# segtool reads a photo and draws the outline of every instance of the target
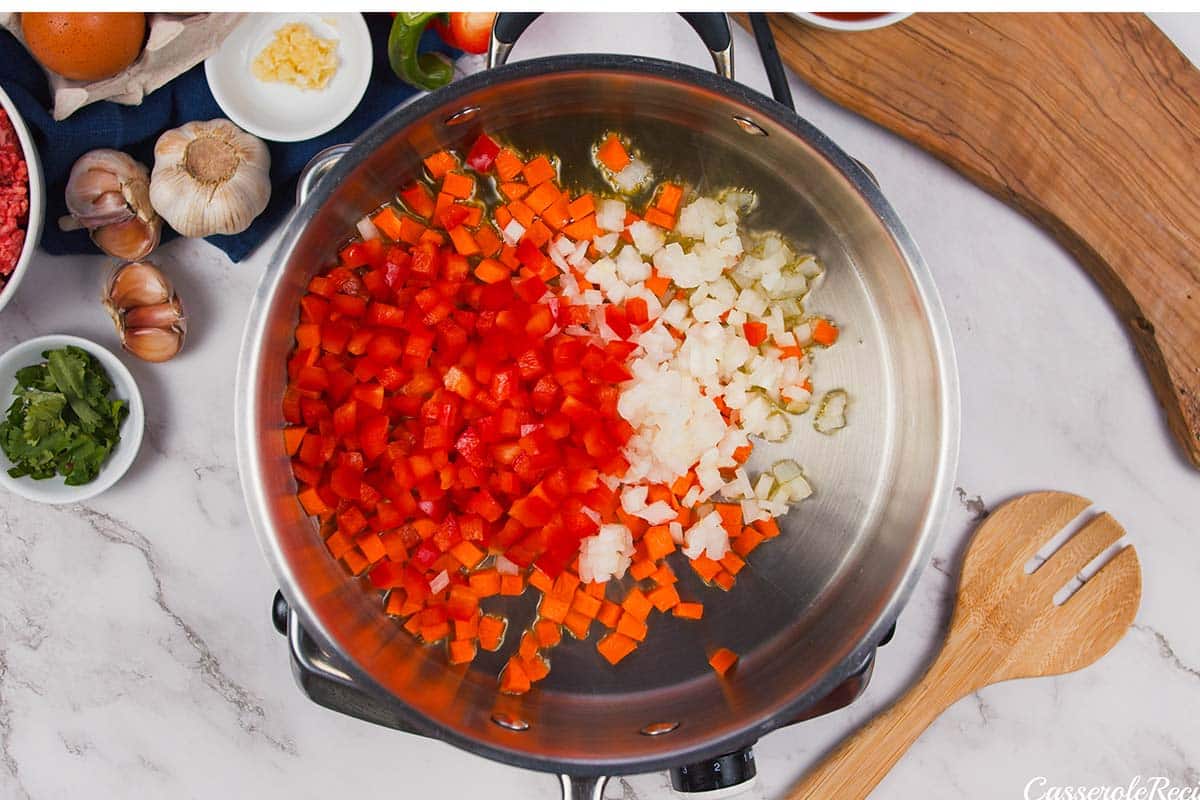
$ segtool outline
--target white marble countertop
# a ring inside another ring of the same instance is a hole
[[[309,798],[341,796],[552,798],[559,792],[552,778],[485,761],[436,742],[380,729],[321,709],[301,696],[289,673],[285,643],[271,628],[269,605],[275,586],[244,513],[234,457],[232,383],[247,303],[270,249],[237,266],[204,242],[175,242],[161,249],[188,307],[193,324],[185,354],[165,366],[128,362],[145,394],[149,420],[144,448],[131,473],[114,489],[83,506],[49,507],[0,496],[0,798],[234,797]],[[963,429],[957,496],[936,550],[865,695],[846,711],[771,734],[756,747],[760,777],[751,797],[777,797],[825,749],[888,702],[919,673],[945,628],[956,561],[980,511],[1023,491],[1053,487],[1089,496],[1123,522],[1139,549],[1146,584],[1136,625],[1108,657],[1077,675],[1000,684],[958,703],[930,728],[876,792],[879,798],[1020,798],[1030,779],[1045,775],[1049,785],[1126,785],[1136,776],[1165,776],[1178,785],[1200,785],[1200,635],[1196,623],[1196,580],[1200,572],[1200,474],[1186,464],[1163,422],[1147,379],[1119,322],[1094,284],[1064,251],[1028,221],[917,149],[792,83],[799,111],[873,169],[934,271],[953,329],[962,381]],[[14,303],[0,317],[0,351],[34,335],[60,331],[115,342],[98,297],[104,258],[38,256]],[[707,56],[682,21],[668,14],[604,19],[542,18],[515,50],[514,59],[584,49],[657,55],[706,67]],[[665,774],[610,781],[609,798],[669,798]],[[1194,61],[1200,60],[1200,16],[1164,16],[1157,20]],[[736,31],[739,79],[762,91],[767,84],[751,37]]]

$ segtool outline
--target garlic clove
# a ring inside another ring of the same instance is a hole
[[[122,312],[138,306],[148,306],[166,303],[171,299],[172,287],[165,277],[154,265],[147,262],[134,262],[122,266],[115,270],[106,289],[106,303]]]
[[[156,216],[149,222],[136,215],[121,222],[103,225],[90,230],[92,241],[104,252],[115,257],[129,261],[145,258],[158,246],[161,234],[161,219]]]
[[[144,305],[131,308],[126,311],[124,317],[124,324],[127,329],[148,328],[175,328],[181,325],[183,321],[183,309],[177,297],[170,301],[154,305]]]
[[[65,191],[65,199],[68,210],[84,227],[92,228],[124,221],[146,209],[154,213],[148,198],[149,172],[146,167],[124,153],[109,149],[97,149],[84,154],[73,165]]]
[[[156,143],[154,169],[151,177],[149,195],[153,207],[177,232],[189,237],[241,233],[266,208],[270,195],[270,154],[263,142],[225,119],[194,121],[162,134]]]
[[[123,336],[123,347],[132,354],[148,362],[157,363],[168,361],[179,353],[183,345],[184,335],[181,331],[150,327],[127,329]]]

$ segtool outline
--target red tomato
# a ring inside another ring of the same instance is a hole
[[[470,53],[482,54],[487,52],[493,23],[496,16],[495,12],[450,12],[448,22],[443,22],[440,17],[435,19],[433,26],[447,44]]]

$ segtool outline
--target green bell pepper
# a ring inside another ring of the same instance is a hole
[[[388,54],[390,65],[397,76],[412,86],[429,91],[448,85],[453,77],[453,66],[438,53],[418,53],[419,42],[426,27],[433,18],[438,16],[438,12],[399,12],[395,16],[388,40]]]

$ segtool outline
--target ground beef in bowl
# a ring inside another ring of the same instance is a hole
[[[23,248],[29,212],[28,168],[24,158],[21,143],[6,112],[0,108],[0,291],[3,291],[8,278],[15,269]]]

